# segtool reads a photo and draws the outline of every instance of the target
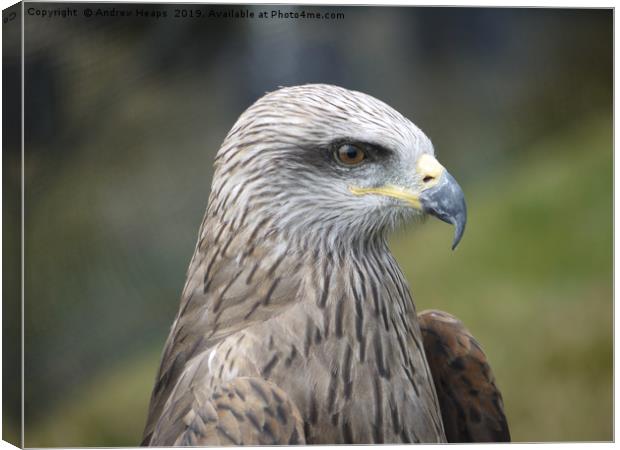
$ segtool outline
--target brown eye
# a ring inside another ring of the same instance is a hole
[[[359,148],[353,145],[349,144],[344,144],[337,149],[336,155],[338,160],[342,163],[349,166],[356,165],[362,162],[366,157],[365,153]]]

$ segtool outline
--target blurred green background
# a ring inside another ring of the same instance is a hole
[[[456,252],[449,251],[452,229],[436,220],[405,228],[392,237],[392,247],[412,287],[417,309],[442,308],[460,317],[484,345],[501,389],[514,441],[612,441],[612,186],[613,182],[612,73],[612,10],[442,8],[300,7],[270,6],[251,9],[344,12],[342,20],[174,19],[174,6],[142,6],[150,11],[167,11],[168,18],[104,17],[83,18],[83,4],[26,4],[40,8],[78,8],[78,18],[48,19],[25,15],[26,212],[25,242],[25,445],[30,446],[131,446],[139,443],[162,347],[173,319],[209,191],[213,155],[240,112],[264,93],[280,86],[322,81],[370,93],[398,109],[431,136],[438,156],[465,189],[470,217],[464,240]],[[9,177],[19,178],[19,146],[4,148]],[[135,10],[138,5],[87,5],[92,8]],[[17,424],[19,416],[4,408],[5,420]],[[7,402],[20,394],[4,391]]]

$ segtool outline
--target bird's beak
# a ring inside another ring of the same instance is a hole
[[[376,188],[350,188],[351,192],[357,195],[376,194],[397,198],[406,202],[412,207],[423,211],[455,226],[455,233],[452,245],[453,250],[457,247],[463,235],[467,219],[467,210],[463,191],[457,182],[433,156],[424,153],[419,159],[416,165],[417,177],[422,180],[422,187],[416,193],[410,189],[392,185],[388,185]]]
[[[427,189],[423,190],[419,197],[422,211],[434,216],[445,222],[455,225],[455,233],[452,245],[453,251],[459,243],[463,235],[467,219],[467,210],[463,192],[461,188],[454,178],[445,169],[437,184]]]

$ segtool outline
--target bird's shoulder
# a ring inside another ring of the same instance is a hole
[[[442,311],[428,310],[419,313],[418,317],[423,338],[425,352],[434,381],[447,437],[449,442],[499,442],[510,441],[510,435],[504,411],[502,396],[498,388],[486,355],[478,342],[462,322],[455,317]]]
[[[179,392],[174,401],[168,403],[159,418],[148,443],[157,446],[265,445],[300,444],[305,443],[302,419],[298,409],[286,393],[269,380],[253,377],[238,377],[212,385],[199,384]]]

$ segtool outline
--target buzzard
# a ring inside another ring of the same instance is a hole
[[[150,403],[143,445],[169,446],[182,445],[303,444],[498,441],[510,440],[501,397],[480,345],[456,318],[436,310],[417,315],[406,281],[387,245],[387,233],[400,224],[429,214],[456,226],[453,247],[459,244],[467,221],[464,194],[455,180],[435,158],[432,143],[413,123],[384,103],[368,95],[331,85],[313,84],[279,89],[260,98],[239,117],[216,155],[211,193],[181,298],[179,310],[166,343]]]

